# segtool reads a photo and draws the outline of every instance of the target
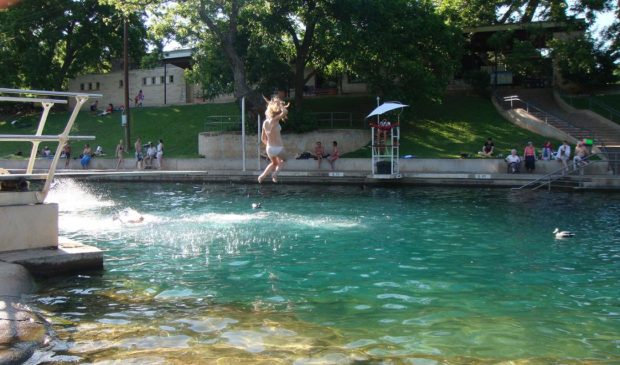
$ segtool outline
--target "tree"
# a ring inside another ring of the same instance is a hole
[[[461,52],[462,33],[459,29],[446,25],[444,19],[435,13],[435,9],[429,3],[401,0],[386,1],[376,0],[366,0],[361,2],[337,2],[335,9],[336,16],[339,20],[341,64],[345,71],[362,76],[373,92],[387,97],[398,98],[420,98],[437,99],[442,95],[448,82],[454,75]]]
[[[614,63],[614,58],[611,50],[603,50],[600,46],[596,46],[593,40],[583,37],[566,40],[553,40],[552,44],[553,50],[553,56],[557,63],[563,80],[565,84],[572,84],[583,91],[589,88],[612,83],[616,81],[618,77],[614,76],[614,72],[617,67]]]
[[[122,16],[111,7],[99,4],[96,0],[59,0],[57,1],[24,1],[5,12],[0,13],[0,38],[2,42],[0,49],[0,72],[4,75],[2,81],[8,85],[25,88],[61,90],[66,87],[67,80],[82,72],[101,72],[110,68],[112,58],[120,55],[122,51]],[[130,18],[132,29],[131,37],[134,60],[139,60],[144,52],[144,39],[145,28],[139,16],[135,15]]]
[[[489,2],[478,0],[469,1],[461,0],[435,0],[439,7],[440,12],[449,17],[451,21],[462,26],[480,26],[493,24],[530,23],[537,21],[545,21],[562,22],[567,26],[567,30],[583,30],[583,23],[586,27],[586,35],[572,41],[554,41],[548,44],[554,47],[553,52],[558,62],[565,80],[580,84],[585,87],[591,87],[593,82],[609,82],[612,78],[613,65],[620,57],[618,38],[620,27],[620,11],[617,6],[617,0],[577,0],[570,2],[555,0],[497,0]],[[522,75],[534,72],[540,74],[545,72],[531,60],[543,59],[541,51],[535,49],[532,41],[529,45],[525,42],[509,39],[500,47],[490,44],[494,49],[500,51],[512,71]],[[587,32],[600,12],[614,10],[617,16],[615,23],[606,31],[609,46],[596,42]],[[585,19],[582,23],[574,21],[578,19]]]
[[[293,64],[293,71],[295,98],[295,104],[297,108],[301,108],[304,89],[306,83],[316,69],[327,64],[334,59],[330,55],[330,46],[335,46],[329,41],[334,39],[333,34],[334,26],[329,1],[306,0],[308,1],[283,0],[269,2],[267,6],[263,6],[256,10],[260,15],[256,21],[258,28],[262,29],[259,39],[262,43],[276,40],[269,45],[275,49],[281,48],[281,65]],[[305,74],[311,65],[310,74]],[[272,68],[276,73],[278,68]]]

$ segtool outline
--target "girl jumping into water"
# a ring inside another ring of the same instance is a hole
[[[278,174],[286,160],[284,156],[284,148],[281,136],[281,130],[280,121],[284,120],[288,114],[288,109],[289,104],[285,104],[279,97],[274,97],[270,100],[264,98],[267,103],[267,108],[265,114],[266,118],[263,124],[262,129],[261,140],[266,146],[266,151],[270,161],[269,165],[265,169],[263,173],[257,179],[260,184],[270,172],[274,183],[278,181]]]

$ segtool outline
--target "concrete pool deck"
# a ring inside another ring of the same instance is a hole
[[[387,179],[373,178],[370,159],[350,159],[344,158],[337,160],[335,171],[330,171],[328,161],[323,161],[322,168],[318,169],[316,160],[289,160],[280,175],[279,184],[341,184],[364,185],[434,185],[496,187],[518,187],[555,171],[561,166],[555,161],[537,161],[536,173],[507,174],[504,159],[399,159],[400,179]],[[164,170],[142,170],[134,169],[135,164],[134,160],[126,160],[122,169],[114,170],[114,159],[96,159],[91,169],[59,169],[57,175],[61,177],[68,177],[86,181],[178,182],[212,183],[225,182],[257,184],[256,178],[267,164],[263,161],[254,160],[246,160],[244,171],[242,159],[209,160],[205,159],[164,159]],[[580,189],[596,189],[620,190],[620,176],[609,174],[606,162],[595,162],[586,167],[583,175],[571,175],[565,178],[566,182],[580,185]],[[274,184],[266,180],[265,185]]]
[[[560,166],[557,161],[537,161],[535,173],[506,174],[506,164],[502,158],[484,159],[480,158],[462,159],[398,159],[401,179],[377,179],[372,177],[371,160],[366,158],[343,158],[336,161],[336,169],[330,172],[327,160],[322,163],[322,169],[318,169],[316,160],[289,160],[280,175],[280,184],[353,184],[376,185],[386,184],[401,185],[437,185],[495,187],[518,187],[557,170]],[[186,158],[164,158],[164,170],[135,170],[135,159],[126,159],[119,170],[114,169],[116,160],[107,158],[94,158],[87,170],[81,169],[77,160],[70,160],[69,169],[58,168],[57,176],[89,181],[195,182],[200,183],[225,182],[255,184],[257,177],[266,165],[265,160],[247,159],[244,164],[241,158],[226,159]],[[585,167],[583,175],[571,175],[565,178],[568,183],[579,184],[581,189],[596,189],[620,190],[620,176],[609,173],[607,163],[603,161],[596,161]],[[25,161],[15,160],[0,160],[0,166],[15,172],[25,168]],[[51,160],[37,159],[35,166],[36,171],[46,171]],[[273,184],[269,181],[263,184]]]

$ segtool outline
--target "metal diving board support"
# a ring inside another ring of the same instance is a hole
[[[21,96],[0,96],[0,101],[20,102],[29,103],[41,103],[43,109],[36,133],[33,135],[0,135],[0,142],[5,141],[27,141],[32,143],[32,148],[25,174],[23,174],[24,178],[28,178],[37,179],[40,175],[33,174],[34,167],[39,144],[44,141],[58,142],[58,146],[51,163],[42,190],[34,193],[35,199],[30,203],[43,203],[50,189],[56,170],[61,153],[68,140],[94,140],[96,136],[68,136],[73,126],[81,108],[89,98],[101,98],[102,94],[94,94],[63,92],[39,90],[32,90],[0,88],[0,94],[17,95]],[[64,129],[59,135],[42,135],[51,108],[56,104],[67,104],[68,100],[59,98],[71,98],[75,98],[76,103]],[[0,205],[6,205],[12,202],[5,202],[0,196]],[[49,96],[55,98],[42,98],[39,96]],[[32,194],[32,192],[24,192],[24,194]],[[0,175],[1,180],[3,175]]]

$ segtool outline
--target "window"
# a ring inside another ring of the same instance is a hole
[[[123,80],[119,80],[119,88],[122,88],[124,84],[123,85]]]
[[[92,90],[92,83],[89,82],[88,85],[88,90]]]
[[[175,76],[171,75],[169,77],[169,83],[173,83],[174,81],[174,77]]]
[[[145,87],[147,84],[147,78],[143,78],[142,82],[143,81],[142,83]]]
[[[100,82],[96,82],[96,90],[100,90]]]
[[[151,77],[151,84],[154,85],[156,84],[156,77]]]
[[[80,90],[83,91],[85,90],[85,86],[84,83],[81,83],[80,86]]]
[[[162,76],[160,78],[160,83],[163,84],[165,83],[165,78],[166,77]]]

